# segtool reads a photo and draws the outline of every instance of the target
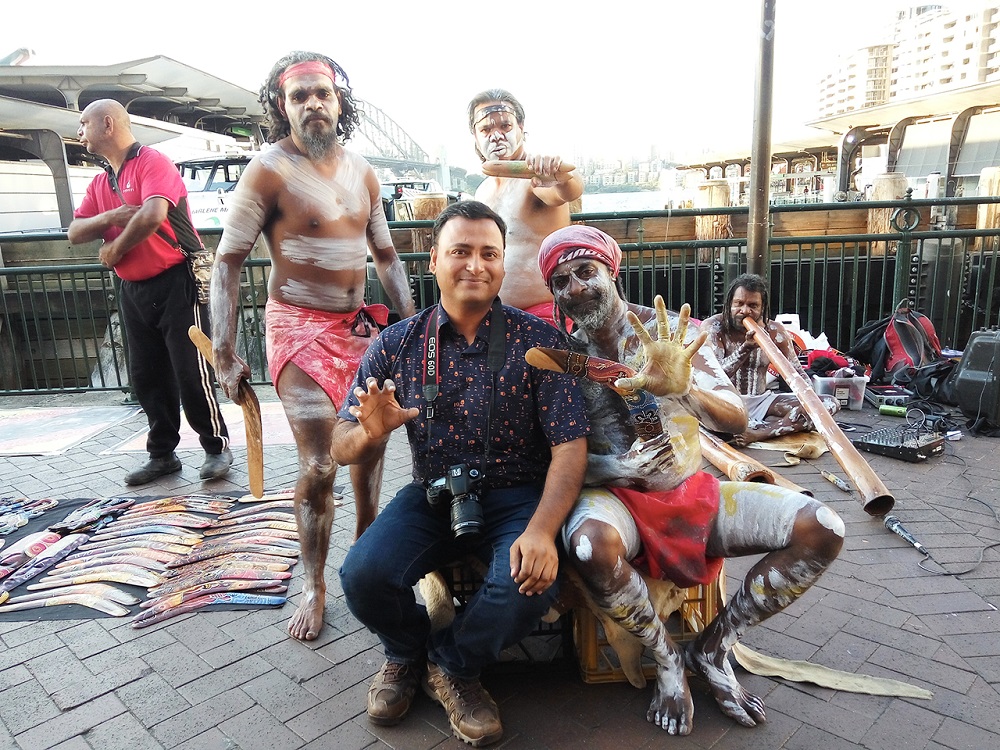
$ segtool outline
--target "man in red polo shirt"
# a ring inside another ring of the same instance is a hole
[[[188,338],[187,329],[193,324],[210,334],[208,308],[198,302],[192,272],[180,247],[197,250],[202,244],[191,223],[185,187],[176,167],[164,154],[135,142],[127,110],[115,100],[97,100],[82,111],[78,136],[88,151],[107,160],[106,174],[94,178],[67,232],[73,245],[103,238],[98,260],[122,278],[120,308],[129,346],[129,373],[131,386],[148,419],[147,462],[124,476],[126,485],[139,485],[181,470],[182,465],[174,450],[179,442],[180,404],[207,455],[199,473],[202,480],[225,476],[232,462],[227,429],[213,388],[208,364]]]

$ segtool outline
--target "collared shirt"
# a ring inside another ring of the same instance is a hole
[[[188,233],[192,234],[195,247],[201,244],[192,226],[187,201],[187,190],[176,167],[165,154],[148,147],[140,147],[130,151],[117,176],[122,198],[115,192],[108,174],[97,175],[88,186],[84,199],[74,214],[74,218],[89,218],[119,207],[124,203],[138,207],[151,198],[163,198],[169,202],[168,217],[159,228],[170,238],[184,245]],[[124,280],[139,281],[151,278],[185,261],[185,256],[166,238],[155,232],[137,244],[114,266],[115,273]],[[111,242],[124,231],[124,227],[109,227],[103,235],[104,242]]]
[[[373,376],[381,386],[388,377],[396,383],[396,398],[403,408],[419,407],[420,415],[405,424],[413,460],[413,480],[423,483],[444,476],[451,465],[464,463],[482,470],[484,487],[493,488],[543,482],[551,456],[550,447],[588,435],[590,430],[582,393],[573,376],[533,368],[524,361],[525,351],[534,346],[565,348],[566,344],[557,330],[537,318],[511,307],[503,306],[506,322],[506,349],[503,367],[496,375],[497,390],[492,405],[489,466],[483,466],[493,375],[487,364],[490,316],[484,318],[471,345],[455,330],[441,306],[433,306],[384,330],[366,352],[339,416],[356,422],[347,407],[358,403],[353,391]],[[439,317],[439,392],[434,402],[434,417],[428,422],[423,390],[428,319],[432,314]]]

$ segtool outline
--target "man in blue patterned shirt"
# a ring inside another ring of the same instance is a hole
[[[367,692],[369,720],[386,726],[401,721],[408,711],[422,672],[424,690],[446,708],[454,734],[476,747],[497,742],[503,734],[496,705],[479,683],[481,668],[497,660],[501,651],[528,635],[555,599],[558,556],[555,538],[583,485],[589,425],[580,388],[571,377],[529,367],[523,358],[529,347],[562,345],[559,332],[534,316],[500,304],[497,297],[504,274],[505,222],[484,204],[470,200],[451,205],[436,219],[430,265],[442,295],[440,304],[387,328],[367,350],[334,434],[334,458],[341,464],[358,462],[383,448],[393,430],[405,424],[413,459],[413,482],[401,489],[350,550],[340,572],[348,608],[382,640],[387,660]],[[488,568],[483,585],[449,627],[431,634],[427,610],[416,602],[413,587],[423,576],[466,554],[476,554]]]

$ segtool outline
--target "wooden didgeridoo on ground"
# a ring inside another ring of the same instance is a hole
[[[700,428],[699,433],[703,456],[711,463],[733,481],[775,483],[775,475],[766,467],[758,462],[734,449],[716,436]]]
[[[238,386],[241,408],[243,412],[247,449],[249,489],[254,497],[262,499],[264,492],[262,422],[260,406],[257,396],[245,379],[241,379]],[[188,331],[189,337],[208,362],[214,369],[214,358],[211,341],[197,326],[191,326]]]
[[[773,484],[809,496],[814,496],[813,492],[789,480],[773,470],[734,448],[709,431],[699,429],[703,456],[732,481],[752,481]]]
[[[808,382],[788,361],[761,326],[750,318],[744,318],[744,327],[754,335],[754,341],[764,352],[780,375],[790,387],[816,428],[827,444],[832,454],[858,490],[864,510],[874,516],[882,516],[889,512],[894,504],[894,497],[838,426]]]

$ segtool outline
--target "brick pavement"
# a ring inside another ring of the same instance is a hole
[[[973,573],[945,577],[919,569],[920,554],[864,512],[860,504],[819,477],[819,468],[842,473],[829,454],[781,472],[810,489],[842,514],[849,530],[843,554],[813,589],[788,609],[747,634],[745,644],[767,654],[811,661],[844,670],[905,680],[934,691],[932,701],[860,695],[751,675],[736,668],[744,685],[767,701],[768,724],[744,730],[720,715],[703,684],[695,681],[696,727],[689,737],[669,738],[644,721],[650,693],[624,684],[584,684],[570,659],[543,664],[513,663],[491,671],[484,680],[501,707],[506,733],[502,748],[780,748],[803,750],[853,748],[983,749],[1000,746],[1000,554],[993,548]],[[336,572],[353,535],[354,515],[349,489],[347,502],[337,515],[327,575],[330,590],[325,629],[317,641],[307,644],[290,641],[283,630],[292,605],[278,611],[198,612],[139,631],[114,618],[0,623],[0,749],[229,748],[458,748],[440,708],[421,695],[407,721],[395,728],[373,727],[363,716],[367,682],[382,662],[376,639],[357,624],[343,603]],[[968,438],[947,445],[947,454],[918,465],[872,455],[869,461],[896,497],[895,513],[939,561],[958,571],[976,565],[984,546],[1000,540],[1000,528],[992,510],[999,503],[998,439]],[[133,454],[101,454],[144,426],[141,414],[58,457],[0,457],[0,486],[4,495],[90,497],[122,493],[121,477],[140,457]],[[184,471],[143,489],[142,494],[246,491],[245,454],[237,452],[237,465],[228,479],[204,484],[196,478],[201,455],[184,454]],[[270,490],[294,483],[296,461],[293,447],[267,447],[265,480]],[[404,441],[394,436],[387,463],[383,502],[409,475],[409,455]],[[115,393],[45,398],[45,405],[117,402]],[[731,590],[755,558],[727,562],[728,585]],[[859,423],[888,423],[889,419],[868,410],[840,415]],[[754,456],[771,465],[779,454],[760,451]],[[302,584],[297,575],[289,591],[294,599]],[[24,399],[9,399],[10,407],[33,405]]]

